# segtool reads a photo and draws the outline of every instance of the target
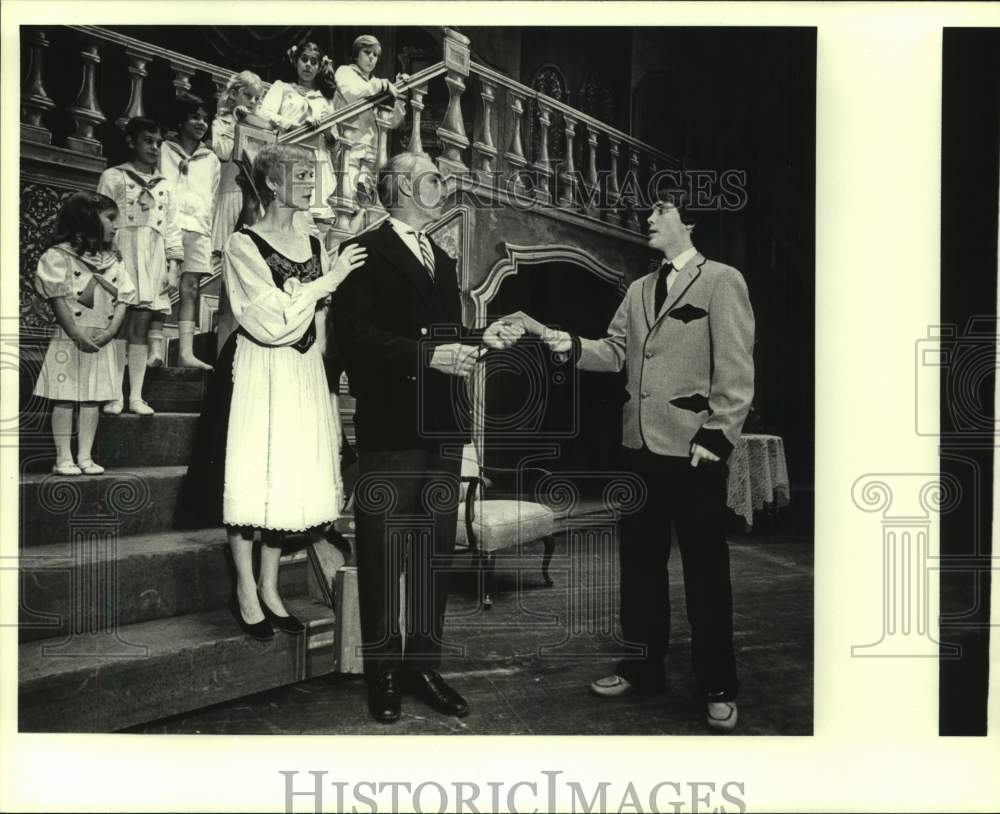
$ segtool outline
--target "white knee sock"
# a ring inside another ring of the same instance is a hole
[[[143,399],[142,392],[148,355],[148,345],[134,345],[130,344],[127,351],[130,388],[130,401],[135,401]]]
[[[56,464],[72,463],[71,442],[74,405],[54,404],[52,412],[52,429],[54,442],[56,449]]]

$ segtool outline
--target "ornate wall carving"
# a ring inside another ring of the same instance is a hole
[[[20,199],[20,228],[19,297],[19,317],[21,329],[45,331],[55,323],[47,302],[34,291],[33,280],[38,261],[46,246],[54,227],[56,217],[64,201],[74,191],[35,183],[22,183]]]

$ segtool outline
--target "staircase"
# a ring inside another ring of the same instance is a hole
[[[122,112],[122,122],[142,100],[148,78],[151,99],[187,86],[203,94],[224,85],[231,71],[91,25],[24,29],[21,44],[29,63],[21,94],[20,485],[19,725],[20,731],[114,731],[330,672],[357,669],[349,657],[351,632],[339,634],[327,596],[343,555],[289,541],[281,562],[281,584],[290,610],[309,624],[305,635],[258,643],[244,636],[226,605],[233,581],[223,529],[178,530],[178,501],[206,384],[202,372],[167,367],[147,373],[144,396],[158,413],[152,417],[102,416],[94,456],[108,471],[99,477],[59,478],[49,475],[54,456],[46,402],[30,397],[51,325],[51,309],[35,295],[30,281],[60,204],[71,189],[93,189],[122,135],[101,110]],[[434,229],[434,239],[457,261],[465,325],[483,327],[496,314],[527,308],[550,324],[571,327],[559,309],[545,310],[529,286],[545,274],[570,274],[559,289],[577,296],[557,298],[572,313],[586,313],[579,292],[603,286],[598,302],[617,303],[630,274],[642,273],[650,257],[638,223],[643,206],[640,190],[680,161],[554,98],[471,60],[469,39],[445,28],[440,61],[415,73],[397,89],[409,91],[409,151],[423,151],[425,135],[434,133],[437,144],[426,144],[448,182],[449,207]],[[45,54],[82,47],[83,91],[69,108],[45,91]],[[319,124],[346,139],[355,115],[373,109],[379,131],[377,167],[389,160],[388,120],[378,98],[353,103]],[[326,234],[329,245],[346,236],[355,204],[350,189],[332,203],[337,216]],[[290,144],[315,138],[318,130],[304,127],[279,137]],[[196,341],[195,353],[209,362],[215,346],[207,334]],[[54,107],[78,135],[48,129]],[[341,397],[342,419],[351,441],[353,404]],[[201,293],[207,303],[220,296],[217,277]],[[526,152],[521,130],[538,134],[537,145]],[[484,399],[483,375],[474,382],[474,399]],[[358,621],[345,611],[341,627],[355,629]],[[349,539],[354,535],[348,518],[337,529]],[[428,118],[433,110],[445,111],[439,123]],[[131,84],[121,84],[127,63]],[[553,116],[560,124],[548,139]]]
[[[280,584],[289,609],[309,625],[305,635],[293,637],[279,632],[270,643],[255,642],[242,633],[227,605],[234,580],[223,528],[175,530],[178,496],[195,436],[205,377],[200,371],[166,367],[147,373],[147,399],[158,413],[153,416],[101,416],[94,457],[108,469],[104,476],[67,478],[49,475],[54,458],[47,416],[43,400],[31,399],[22,422],[20,508],[21,570],[19,621],[19,731],[106,733],[331,672],[337,668],[333,615],[309,561],[305,541],[289,543],[281,559]]]

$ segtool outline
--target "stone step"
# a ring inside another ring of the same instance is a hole
[[[119,539],[126,536],[173,530],[178,497],[186,470],[186,466],[163,466],[109,469],[103,475],[68,477],[29,473],[22,475],[20,487],[20,541],[23,548],[71,540],[81,535],[116,534]],[[152,422],[152,417],[139,420]]]
[[[138,623],[225,607],[232,593],[234,582],[228,543],[223,529],[202,530],[138,535],[103,541],[90,540],[35,546],[23,553],[20,562],[19,640],[23,641],[69,636],[70,631],[120,629]],[[309,569],[308,554],[302,544],[291,543],[284,552],[278,581],[283,597],[308,593]]]
[[[147,370],[143,388],[145,399],[155,410],[165,412],[200,412],[208,374],[200,370],[166,366]],[[49,427],[47,416],[49,407],[47,400],[33,396],[32,392],[41,369],[44,349],[35,348],[26,358],[22,358],[19,370],[19,407],[23,425],[43,425],[46,432]],[[126,400],[130,394],[127,368],[123,380],[123,389]]]
[[[200,413],[208,378],[208,373],[195,369],[171,367],[163,367],[147,371],[143,385],[143,397],[156,412]],[[129,377],[126,369],[123,387],[126,400],[130,397]]]
[[[26,642],[19,645],[19,730],[23,732],[110,732],[329,673],[337,667],[333,615],[330,608],[305,596],[288,600],[288,609],[309,625],[300,637],[277,632],[271,642],[257,642],[244,635],[228,610],[220,609],[120,627],[114,634],[76,636],[63,643],[52,640]]]
[[[142,466],[187,466],[193,446],[199,415],[192,413],[158,412],[155,416],[147,417],[126,413],[117,416],[101,415],[93,451],[94,460],[107,468],[124,468]],[[22,426],[20,438],[22,472],[49,472],[56,459],[51,434],[47,426],[40,429],[32,423]]]
[[[192,528],[190,520],[181,520],[178,502],[187,468],[183,466],[113,468],[98,476],[57,477],[49,472],[22,474],[20,481],[20,498],[19,537],[22,549],[72,540],[82,535],[115,534],[119,538]],[[344,534],[350,529],[353,521],[349,513],[336,521],[335,526]],[[140,417],[139,422],[154,420]]]

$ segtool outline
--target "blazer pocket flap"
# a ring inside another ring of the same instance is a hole
[[[671,399],[669,403],[676,407],[696,413],[706,411],[711,412],[708,397],[702,394],[695,394],[684,396]]]
[[[697,319],[701,319],[707,316],[707,311],[692,305],[689,302],[668,312],[668,316],[686,323],[690,322]]]

